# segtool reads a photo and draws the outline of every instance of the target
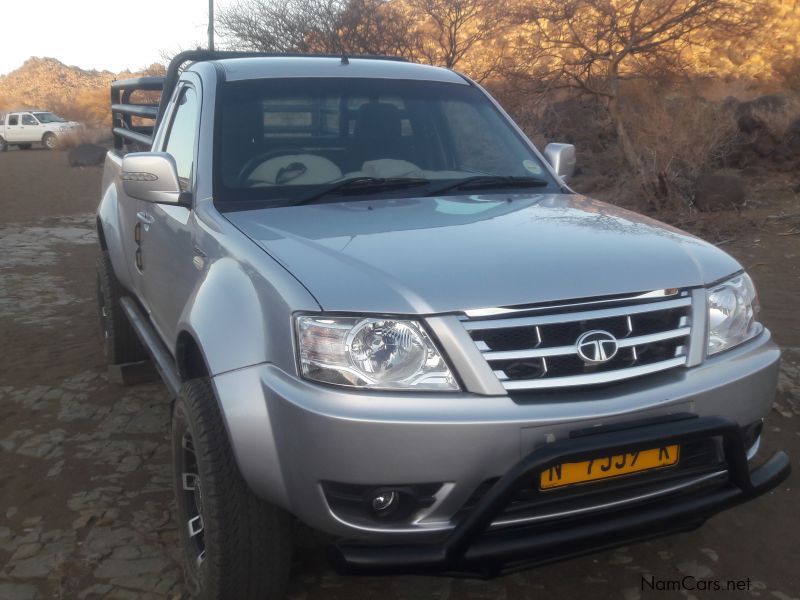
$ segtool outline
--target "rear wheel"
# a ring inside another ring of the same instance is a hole
[[[50,132],[46,132],[43,137],[42,142],[45,147],[50,150],[54,150],[57,148],[58,142],[57,138],[55,134]]]
[[[210,381],[203,377],[185,383],[174,405],[172,425],[173,468],[179,533],[181,540],[186,584],[192,596],[206,600],[232,598],[239,600],[271,600],[283,597],[289,574],[291,555],[291,522],[288,513],[263,501],[253,494],[239,473]]]
[[[122,308],[120,301],[121,296],[119,284],[114,273],[108,252],[104,251],[96,261],[96,274],[97,298],[101,328],[104,338],[104,349],[108,364],[122,364],[142,361],[147,358],[147,353],[135,332]]]

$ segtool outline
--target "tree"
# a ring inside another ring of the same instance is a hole
[[[619,144],[628,165],[643,179],[645,171],[642,160],[631,141],[620,105],[620,82],[644,74],[652,76],[655,71],[673,71],[681,69],[686,48],[720,36],[731,37],[748,35],[763,21],[765,1],[761,0],[537,0],[520,7],[516,15],[518,24],[517,65],[513,70],[515,75],[534,80],[547,89],[570,87],[604,101],[615,128]]]
[[[315,52],[338,53],[342,51],[341,42],[338,33],[340,20],[344,7],[344,2],[337,0],[240,0],[236,4],[221,10],[216,21],[218,30],[227,38],[231,40],[236,48],[264,52]]]
[[[456,69],[469,55],[473,74],[478,79],[484,79],[502,60],[502,45],[497,43],[501,40],[503,32],[510,23],[506,2],[502,0],[404,0],[408,13],[414,17],[418,34],[419,53],[428,63]],[[487,45],[492,46],[491,52],[483,54],[483,61],[478,61],[476,49]]]
[[[391,55],[451,68],[466,65],[471,75],[480,80],[497,68],[503,55],[502,32],[509,23],[508,11],[503,9],[505,0],[425,0],[241,0],[236,4],[222,10],[217,20],[218,29],[236,48],[270,52],[307,52]]]
[[[411,60],[417,60],[420,54],[420,42],[419,33],[415,29],[412,16],[402,9],[401,1],[395,0],[348,0],[341,15],[339,33],[343,44],[347,51],[354,54],[371,54],[402,57]]]
[[[380,0],[241,0],[236,4],[222,10],[217,21],[218,28],[224,36],[231,40],[235,48],[266,52],[311,52],[333,54],[380,54],[415,58],[416,52],[415,34],[405,14],[395,9],[397,3]]]

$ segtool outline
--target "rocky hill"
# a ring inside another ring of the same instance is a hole
[[[43,58],[31,57],[22,66],[8,74],[0,77],[0,111],[26,107],[32,107],[53,110],[65,117],[86,122],[92,125],[104,122],[108,116],[109,87],[112,80],[144,74],[163,74],[163,67],[157,63],[138,73],[126,71],[117,74],[107,71],[86,70],[72,66],[68,66],[53,58]]]

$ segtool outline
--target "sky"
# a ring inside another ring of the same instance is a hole
[[[207,45],[208,0],[37,0],[32,4],[11,0],[0,2],[4,8],[16,7],[0,12],[0,76],[20,67],[30,56],[55,58],[66,64],[88,69],[107,70],[118,72],[126,69],[135,70],[163,60],[162,55]],[[215,0],[217,9],[235,4],[235,0]]]

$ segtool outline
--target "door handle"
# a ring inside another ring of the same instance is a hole
[[[146,232],[149,230],[149,226],[155,221],[155,218],[149,213],[145,211],[139,211],[136,215],[138,220],[141,224],[142,229]]]

